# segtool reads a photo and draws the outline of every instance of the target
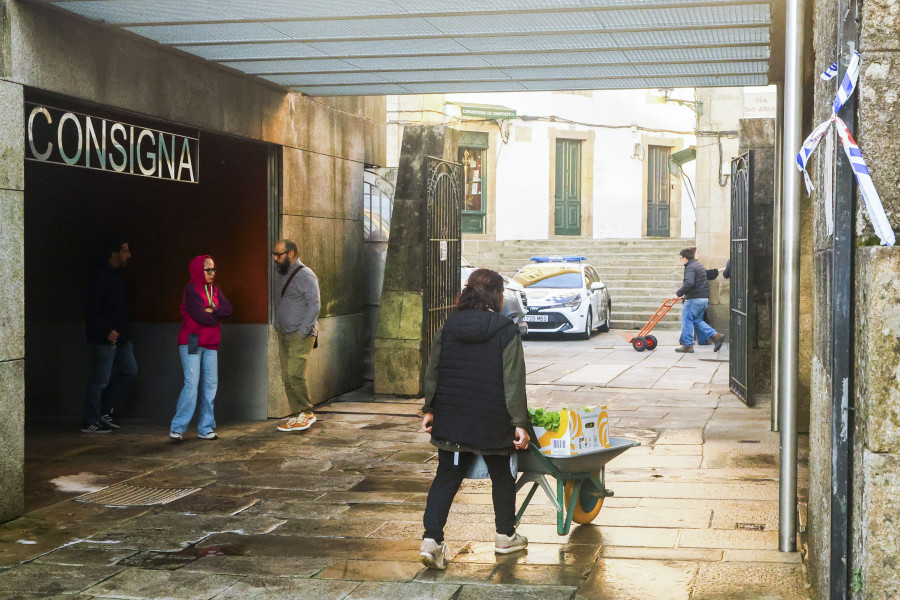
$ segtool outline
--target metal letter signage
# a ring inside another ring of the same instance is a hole
[[[199,183],[199,139],[172,133],[91,116],[38,104],[25,103],[26,135],[27,133],[26,160],[53,163],[104,171],[121,173],[187,183]]]

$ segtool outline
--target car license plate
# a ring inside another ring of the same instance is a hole
[[[525,315],[522,321],[529,322],[548,322],[548,315]]]

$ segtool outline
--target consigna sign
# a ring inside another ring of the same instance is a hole
[[[27,138],[25,158],[30,160],[188,183],[199,183],[199,139],[37,104],[25,103],[26,130]]]

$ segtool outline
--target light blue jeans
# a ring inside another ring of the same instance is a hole
[[[200,347],[197,354],[188,354],[188,345],[179,345],[179,350],[184,373],[184,385],[177,402],[176,413],[171,424],[170,431],[184,433],[194,415],[197,405],[199,387],[200,396],[199,411],[197,426],[198,434],[203,435],[210,433],[216,426],[214,415],[214,401],[217,390],[217,351]]]
[[[718,334],[717,331],[703,320],[703,316],[709,302],[709,298],[696,298],[684,300],[681,317],[682,325],[682,331],[680,340],[681,344],[687,347],[695,345],[693,335],[695,326],[699,333],[709,339]]]

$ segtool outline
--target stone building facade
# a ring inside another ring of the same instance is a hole
[[[188,129],[199,133],[201,161],[221,157],[220,173],[252,168],[259,185],[251,190],[204,187],[217,182],[201,174],[199,184],[190,189],[207,203],[201,207],[175,206],[162,194],[141,210],[148,224],[163,211],[191,210],[203,216],[186,235],[179,220],[155,231],[143,231],[148,225],[132,221],[130,234],[143,237],[144,261],[136,251],[133,273],[148,277],[128,284],[144,295],[158,294],[157,288],[178,290],[186,282],[189,258],[212,245],[233,258],[231,272],[219,273],[223,288],[232,297],[243,297],[244,316],[224,327],[220,393],[216,407],[233,416],[261,418],[285,416],[289,411],[281,389],[277,353],[271,329],[271,243],[280,236],[297,239],[302,260],[317,272],[321,287],[320,346],[310,362],[310,381],[316,402],[361,385],[364,307],[359,289],[363,270],[363,171],[365,166],[385,164],[384,97],[309,98],[136,38],[121,35],[32,3],[0,0],[0,306],[0,522],[23,514],[24,418],[30,407],[39,406],[41,414],[71,417],[74,428],[86,380],[83,337],[75,308],[56,321],[28,307],[25,265],[55,258],[59,267],[72,266],[91,236],[59,249],[44,231],[30,231],[26,213],[41,214],[37,201],[61,202],[58,222],[79,214],[80,205],[59,201],[70,189],[37,199],[27,184],[39,168],[50,174],[40,182],[76,178],[73,167],[37,165],[26,161],[26,103],[49,102],[88,114],[114,114],[123,121],[150,123],[161,131]],[[171,417],[181,375],[173,340],[178,327],[177,299],[162,295],[136,315],[134,339],[141,370],[133,408],[136,414],[165,421]],[[125,174],[86,172],[83,177],[100,177],[125,193],[100,206],[105,218],[157,183]],[[63,364],[52,363],[43,344],[28,343],[32,331],[47,331],[35,319],[49,323],[57,334],[50,347]],[[218,193],[252,217],[246,224],[230,221],[215,201]],[[179,265],[172,273],[150,275],[150,256]],[[60,305],[77,307],[81,290],[59,286]],[[253,237],[252,252],[234,253],[247,236]],[[43,242],[45,257],[37,245],[31,257],[31,240]],[[223,148],[235,146],[238,154],[225,156]],[[202,219],[221,227],[204,228]],[[157,314],[153,304],[166,306]]]
[[[860,200],[856,210],[852,310],[855,320],[851,342],[853,361],[848,393],[856,407],[850,434],[852,453],[852,496],[849,503],[851,538],[849,577],[853,598],[883,600],[900,597],[900,570],[897,563],[900,544],[900,344],[900,253],[896,247],[879,246]],[[813,312],[812,403],[810,426],[810,482],[808,516],[808,538],[811,579],[817,598],[829,598],[830,551],[832,459],[831,428],[832,407],[831,348],[838,342],[831,332],[830,268],[825,256],[834,242],[827,229],[825,212],[834,193],[835,156],[841,149],[833,129],[814,157],[814,179],[816,190],[811,199],[813,218],[805,219],[814,240],[815,266],[810,275],[815,281]],[[900,103],[896,100],[900,81],[900,4],[897,0],[859,1],[858,48],[862,59],[857,95],[856,137],[894,230],[900,227],[900,163],[896,158],[900,127]],[[815,58],[814,77],[838,57],[838,34],[845,13],[839,3],[817,0],[812,3]],[[814,98],[815,112],[812,126],[829,118],[837,83],[816,80]],[[848,3],[852,19],[857,2]]]

